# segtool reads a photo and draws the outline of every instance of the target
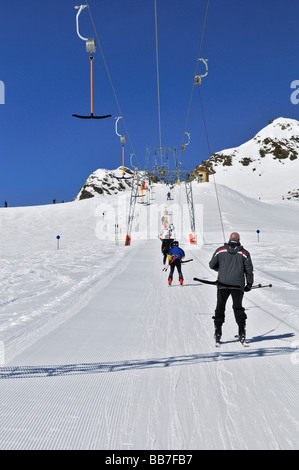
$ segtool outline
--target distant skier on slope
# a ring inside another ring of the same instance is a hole
[[[238,333],[240,341],[244,343],[246,335],[246,321],[247,317],[244,309],[242,303],[244,292],[250,291],[253,284],[253,266],[250,254],[240,243],[240,236],[237,232],[233,232],[230,236],[229,241],[215,251],[209,264],[210,268],[218,272],[218,280],[223,283],[240,287],[229,288],[221,286],[217,286],[217,302],[214,319],[215,331],[215,340],[219,344],[222,333],[222,325],[225,320],[225,309],[227,300],[230,295],[232,296],[235,319],[238,325]],[[245,277],[246,279],[246,287],[245,284]]]
[[[173,279],[173,275],[175,267],[176,267],[179,275],[179,280],[181,285],[183,285],[183,277],[181,269],[181,261],[185,256],[185,254],[183,250],[179,247],[179,242],[174,240],[173,244],[173,248],[169,251],[168,258],[170,267],[170,271],[168,279],[168,284],[171,285]]]

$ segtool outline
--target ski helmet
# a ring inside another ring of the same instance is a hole
[[[179,242],[178,241],[174,241],[173,244],[175,246],[179,246]]]

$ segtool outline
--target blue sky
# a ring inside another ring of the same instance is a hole
[[[0,31],[0,80],[5,84],[5,104],[0,104],[0,154],[1,158],[0,189],[0,207],[7,201],[10,206],[51,204],[52,199],[69,201],[73,199],[89,174],[99,168],[113,169],[121,165],[121,144],[114,127],[119,111],[99,48],[94,56],[94,114],[112,114],[111,118],[103,120],[82,120],[72,117],[72,113],[89,114],[89,59],[84,42],[76,35],[74,6],[86,2],[73,0],[10,0],[1,4]],[[291,103],[291,82],[299,79],[298,42],[299,1],[295,0],[210,0],[200,57],[209,59],[209,75],[202,80],[201,91],[211,151],[215,152],[239,145],[251,138],[272,119],[279,117],[299,119],[299,106]],[[128,166],[130,153],[135,153],[141,169],[144,168],[147,147],[159,146],[154,0],[88,0],[89,5],[128,134],[125,149],[125,162]],[[201,36],[206,0],[157,0],[161,125],[162,145],[177,148],[180,155]],[[193,92],[187,128],[192,140],[183,155],[184,167],[191,170],[198,164],[209,157],[198,91],[196,86]],[[80,33],[86,37],[96,37],[86,8],[80,15]],[[119,133],[125,133],[123,122],[119,121]]]

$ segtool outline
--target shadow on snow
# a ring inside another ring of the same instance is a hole
[[[226,351],[223,349],[213,352],[188,355],[174,356],[163,358],[141,359],[135,359],[122,361],[110,362],[82,363],[74,364],[23,366],[0,367],[0,379],[32,378],[41,377],[52,377],[86,374],[119,372],[131,370],[139,370],[151,368],[166,368],[176,366],[183,366],[241,359],[259,358],[290,354],[294,353],[294,347],[289,346],[281,347],[272,347],[253,349],[251,348],[244,350],[242,346],[240,351]],[[265,338],[257,337],[252,339],[251,343],[265,339],[274,339],[270,337]],[[284,339],[293,335],[283,335]],[[276,336],[275,339],[282,339],[282,338]]]

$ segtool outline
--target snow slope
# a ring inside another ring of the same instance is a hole
[[[196,450],[200,449],[298,449],[299,435],[298,381],[299,375],[299,257],[297,247],[299,228],[298,208],[295,204],[273,205],[248,197],[225,186],[217,185],[226,239],[232,230],[238,230],[245,247],[252,253],[256,283],[273,284],[272,288],[258,289],[245,294],[244,304],[248,317],[247,328],[249,347],[244,349],[235,339],[236,327],[229,302],[223,333],[224,344],[219,350],[214,347],[212,318],[216,296],[216,288],[193,282],[193,276],[214,279],[216,275],[207,267],[210,257],[223,238],[214,184],[192,184],[195,208],[203,208],[203,218],[196,228],[202,235],[202,242],[197,247],[187,244],[188,226],[184,219],[182,230],[186,236],[179,238],[188,258],[194,261],[183,265],[185,284],[182,288],[175,277],[172,288],[167,286],[167,275],[163,270],[157,219],[165,205],[173,212],[186,204],[184,185],[178,185],[172,193],[173,201],[166,201],[166,186],[155,185],[150,206],[138,205],[131,247],[124,247],[126,201],[130,195],[99,197],[65,204],[27,208],[4,208],[0,210],[1,232],[1,296],[0,339],[4,344],[5,360],[0,368],[1,386],[0,415],[0,449]],[[120,205],[117,232],[109,218]],[[144,232],[142,222],[150,219],[150,227]],[[62,236],[58,250],[56,235]],[[258,242],[256,228],[261,231]]]

